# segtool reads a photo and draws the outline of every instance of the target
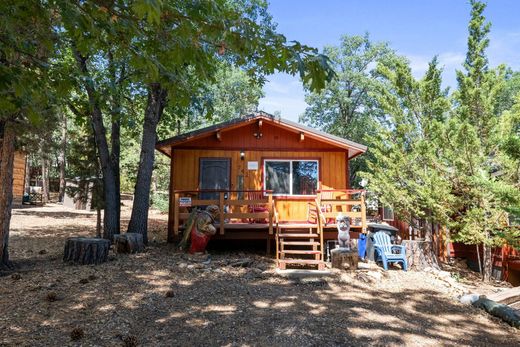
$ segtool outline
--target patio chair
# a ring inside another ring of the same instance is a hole
[[[248,205],[248,212],[251,213],[257,213],[268,212],[269,210],[266,204],[252,204]],[[261,200],[265,199],[264,194],[263,196],[263,191],[248,191],[250,192],[246,192],[246,200]],[[256,223],[268,223],[268,219],[257,219],[251,218],[248,220],[250,224]]]
[[[383,232],[378,232],[373,236],[374,240],[374,247],[376,254],[376,260],[381,260],[382,263],[385,270],[388,270],[388,263],[399,262],[403,263],[403,270],[407,272],[407,268],[406,251],[405,246],[399,245],[393,245],[389,235]]]

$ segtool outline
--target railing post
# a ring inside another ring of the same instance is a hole
[[[224,226],[225,222],[224,211],[224,192],[220,192],[219,195],[219,204],[220,222],[220,235],[224,235]]]
[[[269,233],[270,235],[273,234],[273,199],[271,191],[269,194],[268,192],[268,202],[269,220]]]
[[[366,208],[364,196],[364,193],[361,193],[361,207],[362,229],[362,233],[366,233],[367,232],[366,215]]]
[[[175,193],[174,196],[174,224],[173,228],[174,230],[174,234],[177,235],[179,234],[179,193]]]

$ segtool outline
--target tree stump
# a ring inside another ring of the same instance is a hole
[[[359,254],[354,250],[349,250],[338,248],[335,249],[331,250],[331,259],[332,267],[335,268],[347,270],[356,270],[358,267]]]
[[[430,241],[407,240],[403,240],[402,244],[406,249],[406,256],[409,269],[422,270],[428,267],[439,269],[439,266],[432,246],[432,242]]]
[[[63,262],[69,262],[80,265],[93,264],[99,264],[108,261],[108,254],[110,246],[110,241],[108,240],[97,238],[88,238],[79,237],[75,238],[71,238],[67,239],[65,244]]]
[[[114,236],[114,246],[116,253],[136,253],[144,251],[143,235],[139,233],[126,233],[124,234],[119,234]]]

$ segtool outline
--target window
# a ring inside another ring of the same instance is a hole
[[[272,190],[274,195],[315,195],[318,184],[318,161],[314,160],[264,160],[264,188],[267,190]]]
[[[383,220],[387,220],[392,221],[394,220],[394,213],[393,209],[389,206],[385,205],[383,205]]]

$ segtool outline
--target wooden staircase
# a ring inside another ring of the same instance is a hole
[[[276,252],[278,268],[282,270],[286,269],[287,265],[307,268],[312,267],[323,271],[325,267],[323,260],[323,239],[318,232],[317,228],[308,227],[304,228],[292,227],[289,225],[278,226],[276,236]],[[301,232],[306,229],[309,232]]]

